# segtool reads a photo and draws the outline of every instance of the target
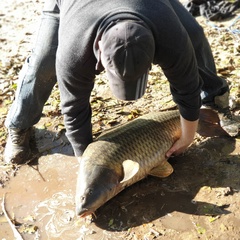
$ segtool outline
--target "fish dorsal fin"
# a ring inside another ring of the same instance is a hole
[[[149,175],[155,176],[161,178],[168,177],[173,171],[173,169],[170,163],[166,161],[163,161],[160,165],[154,168],[150,171]]]
[[[127,181],[137,174],[137,173],[139,170],[139,163],[136,162],[131,160],[126,160],[124,161],[123,161],[122,165],[124,174],[124,178],[122,179],[120,183],[126,182]]]

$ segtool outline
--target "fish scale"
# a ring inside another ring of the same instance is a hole
[[[171,174],[173,170],[171,166],[165,158],[165,154],[175,141],[179,138],[181,133],[180,126],[180,116],[178,110],[174,111],[170,111],[146,114],[118,127],[116,127],[99,136],[94,142],[90,144],[84,152],[80,162],[76,193],[76,211],[79,216],[84,217],[92,213],[106,202],[125,188],[144,178],[148,175],[160,177],[165,177]]]

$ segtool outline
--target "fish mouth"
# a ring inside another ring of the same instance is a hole
[[[75,211],[77,212],[77,216],[81,217],[79,218],[84,218],[90,215],[93,215],[96,219],[96,216],[94,212],[95,211],[90,209],[84,208],[80,210]]]
[[[96,215],[93,211],[89,211],[85,213],[84,213],[78,216],[81,218],[86,218],[88,216],[93,215],[96,219]]]

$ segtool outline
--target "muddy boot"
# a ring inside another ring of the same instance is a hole
[[[32,130],[32,128],[25,129],[23,130],[10,128],[12,129],[8,129],[9,136],[8,137],[3,157],[5,162],[8,163],[13,163],[20,164],[26,162],[29,158],[31,154],[30,146],[29,144],[31,136]]]
[[[221,127],[231,136],[234,137],[238,135],[240,130],[240,120],[238,119],[231,113],[229,105],[229,92],[227,92],[222,95],[218,96],[217,95],[214,99],[215,108],[218,112]]]

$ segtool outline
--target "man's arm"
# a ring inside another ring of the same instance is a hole
[[[189,121],[185,119],[181,116],[180,118],[181,124],[181,129],[182,131],[180,139],[178,139],[168,151],[166,154],[166,157],[170,157],[172,155],[179,155],[179,154],[184,152],[187,148],[193,141],[195,134],[197,130],[198,124],[198,120],[193,121]]]

